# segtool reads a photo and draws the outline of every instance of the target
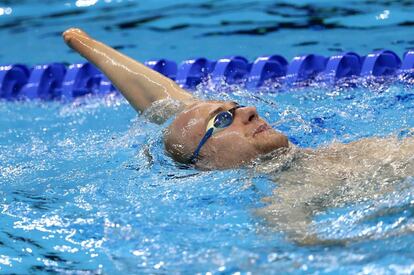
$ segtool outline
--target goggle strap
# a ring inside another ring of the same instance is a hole
[[[190,162],[193,163],[198,156],[199,154],[199,152],[204,144],[212,135],[214,131],[214,127],[211,127],[206,133],[202,139],[194,152],[192,158],[191,156]]]
[[[190,159],[190,163],[194,164],[197,158],[202,147],[206,142],[213,134],[213,133],[218,132],[225,129],[226,127],[219,128],[214,126],[214,121],[217,115],[216,115],[209,121],[207,126],[205,135],[204,136],[197,147],[192,156]],[[236,109],[246,107],[243,105],[239,105],[237,104],[236,106],[225,112],[227,112],[231,114],[233,119],[234,119],[234,114]]]

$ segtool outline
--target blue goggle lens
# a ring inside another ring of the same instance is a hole
[[[237,104],[236,106],[227,111],[223,112],[221,112],[214,117],[213,127],[207,129],[205,134],[190,159],[190,163],[195,163],[196,160],[202,147],[206,142],[213,134],[215,130],[215,128],[224,128],[229,126],[232,124],[234,115],[235,114],[235,110],[239,108],[246,107],[243,105],[239,105]],[[211,120],[209,123],[210,124]]]
[[[216,117],[214,121],[214,127],[219,128],[224,128],[230,126],[233,121],[233,117],[232,113],[228,112],[220,112]]]

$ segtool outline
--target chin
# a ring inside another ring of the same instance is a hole
[[[279,144],[279,148],[284,147],[286,148],[289,147],[289,142],[288,137],[283,134],[279,133],[278,132],[279,137],[278,138]]]
[[[275,131],[274,132],[270,132],[265,135],[258,137],[260,136],[256,137],[259,138],[258,142],[256,143],[257,147],[261,154],[266,154],[283,147],[287,148],[288,146],[289,148],[289,142],[287,136],[284,135]]]

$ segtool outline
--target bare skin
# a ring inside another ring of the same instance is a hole
[[[271,128],[266,121],[259,116],[255,107],[250,106],[236,109],[233,123],[224,130],[212,136],[202,148],[200,152],[201,158],[194,164],[201,169],[224,169],[242,166],[247,164],[260,155],[268,153],[280,147],[288,147],[288,141],[287,137]],[[179,115],[169,127],[165,137],[167,149],[172,155],[179,156],[183,159],[176,160],[184,162],[190,158],[206,131],[206,127],[209,120],[218,112],[228,110],[235,106],[235,102],[211,101],[202,101],[192,105]]]
[[[286,136],[274,130],[259,116],[255,107],[249,106],[236,109],[231,126],[215,134],[205,143],[200,152],[200,158],[195,165],[198,169],[225,169],[246,166],[259,157],[270,153],[272,158],[255,166],[256,171],[270,173],[279,185],[272,197],[266,199],[268,206],[258,211],[275,229],[282,230],[293,240],[302,244],[318,244],[328,241],[318,239],[310,228],[313,215],[321,210],[367,199],[373,199],[394,189],[395,184],[407,177],[414,176],[414,138],[399,140],[392,138],[381,139],[377,138],[366,139],[348,144],[333,143],[329,146],[315,150],[295,148],[290,145]],[[176,160],[184,163],[188,161],[205,133],[208,121],[219,111],[226,111],[235,106],[234,102],[198,100],[167,78],[91,37],[80,29],[68,29],[63,35],[65,42],[104,72],[137,111],[144,111],[155,101],[168,98],[182,102],[187,107],[175,119],[165,133],[164,140],[166,151]]]
[[[63,37],[68,46],[75,50],[89,61],[99,68],[112,82],[121,92],[131,105],[138,111],[143,111],[150,106],[153,102],[166,98],[172,98],[183,102],[188,105],[193,103],[196,99],[189,93],[178,86],[175,82],[140,63],[128,57],[108,46],[92,38],[82,30],[75,28],[71,28],[63,33]]]
[[[154,102],[168,98],[180,101],[188,107],[178,115],[166,132],[165,139],[165,146],[168,152],[174,159],[183,162],[189,159],[205,133],[207,123],[214,111],[220,110],[224,111],[232,107],[234,103],[219,101],[204,101],[198,100],[171,80],[104,44],[92,38],[80,29],[72,28],[63,33],[64,40],[69,46],[98,67],[114,84],[137,111],[144,111]],[[212,137],[201,150],[202,159],[196,163],[197,167],[203,169],[222,169],[236,167],[248,163],[261,154],[267,153],[280,147],[288,147],[287,137],[271,128],[263,119],[259,117],[254,106],[237,109],[233,123],[228,128]],[[238,153],[230,154],[222,153],[230,150]]]
[[[341,207],[349,203],[355,203],[377,199],[395,190],[396,186],[408,177],[414,177],[414,137],[401,140],[394,138],[373,138],[360,140],[349,144],[334,143],[326,147],[315,150],[301,150],[295,160],[290,164],[288,169],[281,169],[272,172],[272,166],[277,167],[277,163],[272,161],[257,165],[256,170],[272,174],[275,182],[280,185],[274,189],[273,196],[265,199],[268,205],[256,212],[262,216],[276,229],[285,232],[292,240],[304,245],[308,245],[328,243],[339,243],[336,241],[319,239],[311,228],[313,216],[319,212],[331,207]],[[342,244],[355,239],[350,240],[341,240]]]

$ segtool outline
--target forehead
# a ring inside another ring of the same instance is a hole
[[[200,115],[208,114],[218,109],[218,108],[222,108],[225,109],[233,107],[233,105],[238,103],[231,101],[204,101],[202,102],[196,103],[191,106],[186,110],[194,115],[195,114],[202,114]]]
[[[176,119],[175,124],[177,127],[182,128],[190,125],[193,127],[197,125],[204,125],[208,119],[210,114],[214,112],[214,111],[218,109],[222,109],[231,108],[234,104],[234,102],[228,101],[202,101],[191,105],[184,110]]]

